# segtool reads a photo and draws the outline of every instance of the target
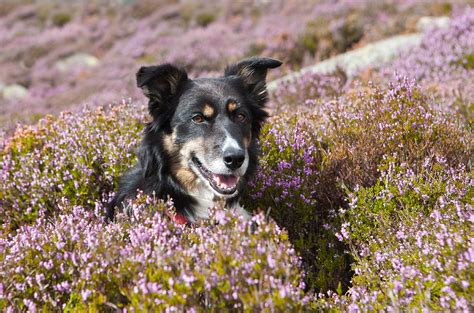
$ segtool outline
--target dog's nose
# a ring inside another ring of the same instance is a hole
[[[232,170],[234,170],[240,168],[243,163],[245,159],[245,155],[243,150],[242,149],[238,149],[232,148],[234,149],[227,149],[224,153],[224,162],[227,167]]]

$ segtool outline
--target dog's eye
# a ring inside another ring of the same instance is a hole
[[[192,117],[192,121],[197,124],[199,124],[205,122],[205,120],[204,116],[200,114],[197,114]]]
[[[235,118],[236,120],[236,122],[242,123],[246,121],[247,117],[246,115],[242,113],[238,113]]]

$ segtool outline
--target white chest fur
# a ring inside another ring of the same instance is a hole
[[[190,194],[197,202],[193,207],[194,213],[194,218],[190,218],[191,222],[195,222],[200,219],[209,219],[209,208],[216,206],[214,201],[215,197],[215,193],[206,186],[201,184],[194,192]],[[248,219],[252,216],[238,203],[236,203],[227,209],[235,210],[235,212],[243,216]]]
[[[196,219],[209,219],[209,208],[214,207],[214,193],[210,190],[204,186],[199,186],[196,191],[190,195],[195,199],[197,203],[193,206],[194,214]],[[195,220],[191,221],[195,223]]]

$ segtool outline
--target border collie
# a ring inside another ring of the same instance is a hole
[[[144,136],[138,154],[139,162],[120,179],[118,191],[110,203],[107,212],[107,217],[113,220],[115,208],[124,209],[124,199],[135,197],[139,189],[146,194],[153,194],[162,199],[172,198],[180,222],[191,223],[208,218],[208,209],[214,205],[214,201],[224,200],[227,208],[234,209],[246,216],[250,216],[238,203],[241,192],[254,173],[257,165],[258,138],[263,123],[268,115],[263,109],[268,99],[266,87],[266,70],[280,66],[282,62],[269,58],[252,57],[225,68],[224,77],[189,79],[185,70],[174,65],[168,64],[140,68],[136,76],[138,85],[149,100],[148,107],[152,120],[144,129]]]

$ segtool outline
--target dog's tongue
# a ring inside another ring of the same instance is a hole
[[[227,175],[213,174],[213,179],[216,184],[221,188],[231,189],[235,187],[237,183],[237,177],[232,175]]]

